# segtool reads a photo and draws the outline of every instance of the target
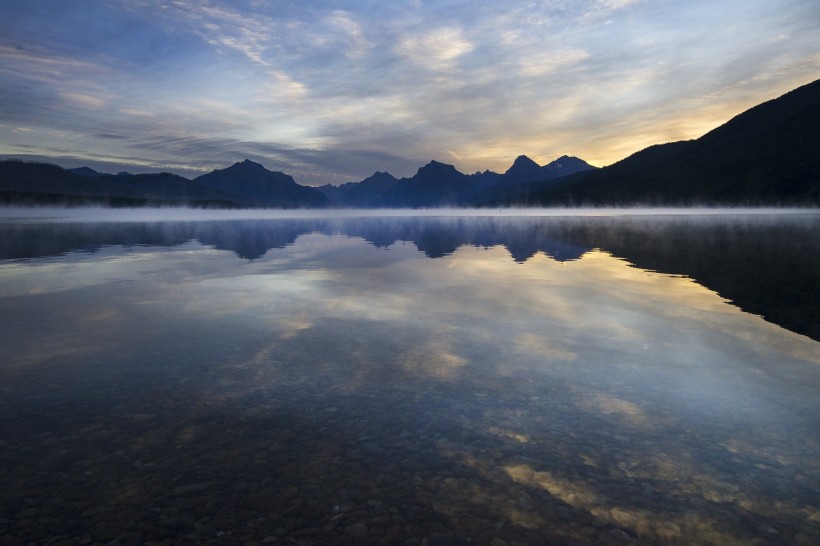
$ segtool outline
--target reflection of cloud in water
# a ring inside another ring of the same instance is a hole
[[[279,251],[275,259],[241,263],[223,252],[194,247],[178,251],[138,249],[95,264],[95,257],[85,255],[51,264],[31,266],[24,263],[4,267],[3,276],[14,289],[24,293],[39,290],[74,290],[126,279],[134,285],[113,300],[121,305],[154,306],[184,322],[187,315],[229,320],[240,319],[257,329],[264,325],[283,336],[298,336],[315,316],[341,321],[355,318],[441,330],[469,329],[474,340],[491,341],[510,355],[540,357],[547,361],[621,361],[619,366],[646,366],[648,355],[692,366],[694,356],[703,363],[723,359],[728,348],[758,340],[749,350],[761,352],[756,360],[785,352],[793,357],[818,362],[814,344],[728,306],[723,299],[688,279],[651,274],[601,252],[591,252],[579,260],[561,265],[540,254],[522,266],[502,258],[506,251],[500,247],[483,250],[462,247],[452,257],[426,261],[409,245],[395,245],[386,251],[339,236],[311,235],[298,239],[305,242]],[[349,266],[334,268],[338,253],[365,256],[359,267],[351,257]],[[437,352],[471,360],[469,345]],[[513,363],[497,362],[500,369]],[[447,357],[442,360],[451,364],[457,360]],[[139,299],[129,302],[128,293]]]
[[[573,361],[578,357],[576,353],[558,347],[553,343],[534,333],[523,333],[515,337],[515,351],[517,354],[526,353],[532,353],[548,360]]]
[[[411,375],[421,374],[440,379],[453,379],[457,372],[464,366],[468,364],[468,360],[451,352],[451,342],[443,339],[436,339],[419,346],[396,356],[396,363]]]
[[[817,511],[810,498],[816,479],[817,343],[743,313],[689,279],[649,273],[599,250],[561,265],[540,253],[522,265],[512,261],[504,247],[463,247],[443,259],[429,260],[410,243],[377,248],[360,239],[312,234],[252,262],[192,242],[184,248],[109,248],[97,255],[70,255],[51,261],[6,263],[0,270],[4,283],[0,312],[15,319],[4,333],[1,361],[28,365],[4,374],[3,395],[31,394],[38,370],[80,392],[95,394],[87,429],[63,434],[72,446],[96,446],[158,462],[158,472],[170,469],[230,497],[239,481],[271,483],[271,496],[295,483],[332,483],[331,492],[361,488],[381,501],[417,505],[475,537],[473,516],[543,541],[559,541],[552,528],[579,542],[585,526],[600,534],[623,528],[640,540],[728,544],[748,542],[760,533],[748,520],[770,521],[788,538],[816,529]],[[114,490],[95,485],[115,499],[123,483],[145,488],[147,499],[172,503],[160,480],[150,481],[128,466],[112,466]],[[334,506],[351,502],[332,498],[324,526]],[[15,401],[47,405],[48,398]],[[77,471],[93,459],[82,453]],[[69,481],[92,475],[72,471]],[[45,447],[36,436],[28,445]]]
[[[584,483],[557,477],[546,471],[537,471],[525,464],[504,466],[503,469],[515,482],[532,487],[543,489],[571,506],[586,510],[597,517],[621,527],[631,529],[640,536],[664,541],[719,545],[746,545],[745,540],[741,540],[722,529],[722,523],[706,514],[693,512],[687,514],[667,513],[660,514],[654,511],[643,509],[635,509],[621,505],[618,499],[608,498]]]
[[[577,258],[596,247],[644,268],[679,275],[688,275],[733,301],[740,308],[819,340],[816,280],[820,272],[806,257],[820,252],[815,234],[820,215],[807,211],[711,210],[571,210],[561,211],[525,210],[516,218],[516,211],[238,211],[75,211],[47,212],[56,217],[40,223],[10,218],[0,224],[0,258],[20,258],[57,255],[79,251],[103,254],[116,245],[196,246],[193,240],[217,249],[228,249],[247,259],[269,258],[300,240],[298,247],[308,251],[312,234],[344,234],[390,250],[395,259],[403,241],[410,241],[430,258],[454,254],[462,245],[486,248],[502,246],[520,262],[535,255],[543,259],[547,255],[567,259]],[[340,250],[325,255],[338,268],[359,260]],[[107,217],[107,224],[92,222]],[[196,221],[211,218],[225,221]],[[293,251],[288,259],[293,266]]]
[[[581,402],[594,412],[609,415],[613,415],[631,424],[641,426],[645,426],[650,422],[642,409],[632,402],[599,393]]]
[[[517,433],[511,430],[501,429],[497,427],[490,427],[488,430],[490,433],[512,439],[520,443],[525,444],[530,442],[530,439],[528,435]]]

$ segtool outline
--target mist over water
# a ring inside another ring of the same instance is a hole
[[[683,215],[687,216],[764,215],[797,215],[816,214],[816,209],[788,208],[732,208],[710,207],[669,208],[657,207],[543,208],[447,208],[413,209],[251,209],[233,210],[229,209],[163,208],[53,207],[0,207],[0,220],[4,219],[70,222],[75,221],[107,222],[122,221],[150,222],[155,221],[206,221],[229,220],[307,218],[428,217],[568,217],[653,216]]]
[[[820,396],[820,353],[818,268],[820,215],[812,211],[685,211],[478,211],[371,212],[309,211],[76,211],[4,211],[0,231],[0,408],[6,417],[0,426],[0,537],[32,542],[56,539],[133,542],[406,544],[407,539],[445,544],[589,544],[813,544],[820,535]]]

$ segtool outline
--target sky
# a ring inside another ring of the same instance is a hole
[[[307,185],[358,181],[379,170],[406,177],[431,160],[452,164],[465,174],[488,169],[503,173],[521,153],[544,165],[564,154],[577,156],[597,166],[606,166],[652,144],[698,137],[746,109],[820,77],[820,3],[815,0],[697,0],[396,1],[128,0],[0,0],[0,156],[44,160],[66,167],[86,165],[105,172],[173,172],[191,177],[249,158]]]

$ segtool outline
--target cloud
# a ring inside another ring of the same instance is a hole
[[[621,9],[638,4],[645,0],[596,0],[595,3],[602,8],[612,10],[616,10]]]
[[[137,109],[135,108],[124,107],[119,109],[120,113],[125,114],[129,116],[133,116],[142,118],[146,117],[150,118],[155,116],[155,113],[150,111]]]
[[[569,49],[550,52],[540,56],[533,55],[524,57],[519,61],[520,68],[520,74],[524,77],[539,77],[547,75],[559,70],[564,70],[577,64],[586,59],[591,55],[583,49]]]
[[[435,70],[446,70],[452,67],[456,60],[474,49],[474,45],[465,38],[461,29],[453,27],[444,27],[417,35],[413,35],[403,38],[398,47],[399,53],[415,64]]]
[[[210,45],[235,51],[241,54],[251,61],[264,66],[271,66],[265,56],[269,45],[276,33],[278,26],[273,18],[256,13],[251,16],[230,8],[230,4],[216,5],[206,0],[174,0],[170,2],[162,1],[138,0],[131,3],[130,8],[135,10],[151,9],[166,24],[175,26],[178,31],[181,23],[186,30],[194,33]]]
[[[92,109],[101,109],[106,105],[106,101],[104,99],[86,94],[78,93],[62,93],[60,96],[65,100],[77,106]]]
[[[51,53],[19,45],[0,44],[0,75],[5,78],[23,79],[51,83],[61,83],[69,80],[76,81],[79,74],[83,75],[87,78],[103,77],[110,74],[109,70],[97,63],[64,55]]]
[[[280,71],[272,70],[268,72],[271,80],[269,83],[262,85],[262,91],[260,95],[260,100],[265,102],[276,101],[286,101],[300,99],[306,97],[309,93],[308,87],[303,83],[295,80],[287,74]]]
[[[366,39],[364,31],[360,23],[356,21],[351,13],[343,10],[333,10],[324,20],[325,24],[332,29],[340,30],[343,38],[336,41],[345,42],[343,52],[347,56],[354,59],[362,58],[374,46]]]

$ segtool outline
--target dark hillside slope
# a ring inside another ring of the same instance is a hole
[[[190,180],[168,173],[145,174],[120,176],[99,174],[90,176],[49,164],[9,160],[0,162],[0,202],[7,204],[34,205],[68,205],[99,204],[117,206],[180,205],[197,206],[236,207],[236,203],[223,193],[206,188],[197,187]]]
[[[423,167],[411,178],[404,178],[398,181],[388,189],[373,203],[377,206],[390,207],[409,207],[413,208],[447,206],[457,206],[466,204],[470,195],[474,192],[474,187],[469,177],[460,172],[453,166],[436,161],[432,161]]]
[[[339,200],[341,205],[353,207],[369,207],[378,202],[382,195],[392,188],[399,181],[389,173],[385,172],[376,172],[371,176],[363,180],[354,186],[344,195]]]
[[[750,109],[696,140],[652,146],[608,167],[562,178],[559,185],[554,180],[513,189],[501,202],[538,205],[575,204],[609,204],[686,205],[690,204],[733,205],[820,205],[820,79]]]
[[[244,207],[264,207],[287,208],[314,207],[321,208],[329,206],[328,198],[317,189],[297,184],[291,176],[280,172],[269,171],[261,165],[246,159],[227,168],[219,170],[197,177],[193,182],[197,186],[219,191],[231,196]]]

